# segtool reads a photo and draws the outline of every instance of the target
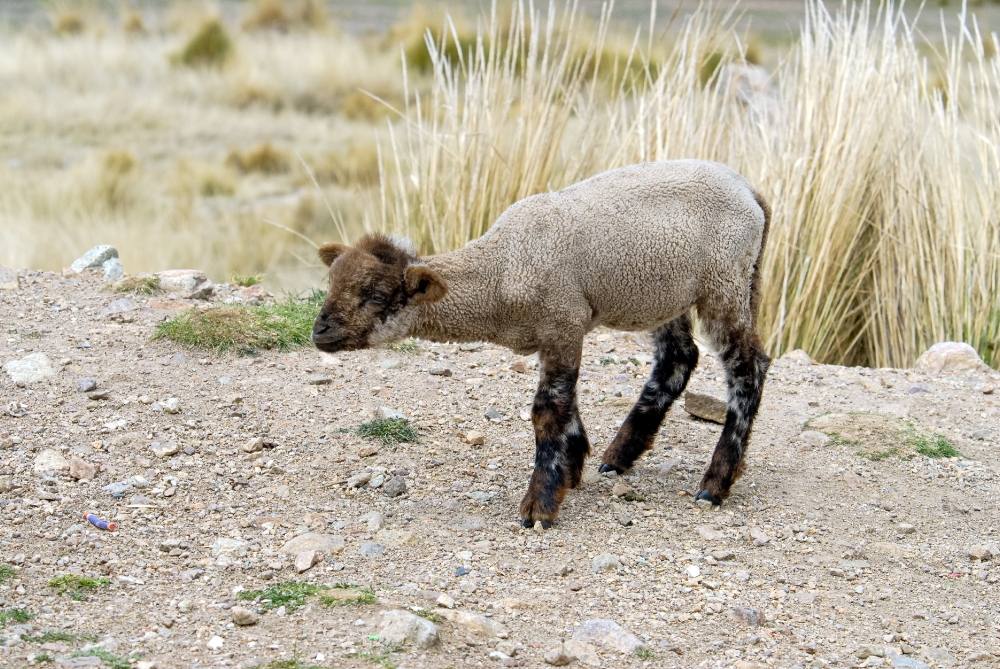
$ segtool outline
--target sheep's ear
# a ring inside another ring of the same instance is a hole
[[[318,256],[323,263],[329,267],[335,261],[337,257],[347,251],[349,247],[345,245],[333,243],[329,243],[322,246],[318,249]]]
[[[416,304],[432,303],[441,300],[447,291],[447,284],[436,272],[424,265],[411,265],[406,269],[405,276],[406,291]]]

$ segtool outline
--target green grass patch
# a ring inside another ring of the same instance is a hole
[[[133,661],[137,660],[141,656],[134,654],[128,658],[124,658],[102,649],[89,649],[91,650],[79,651],[70,656],[74,658],[81,657],[95,657],[100,658],[103,663],[112,669],[131,669]]]
[[[6,624],[8,620],[18,623],[25,623],[36,617],[36,614],[20,609],[14,608],[0,611],[0,627]]]
[[[344,606],[352,606],[373,605],[378,604],[378,600],[373,592],[369,589],[361,588],[347,584],[342,583],[331,586],[329,594],[320,595],[320,600],[322,604],[329,607]]]
[[[238,594],[238,599],[244,601],[253,601],[259,597],[261,604],[265,610],[273,610],[285,605],[286,611],[293,611],[304,603],[307,598],[318,594],[322,591],[329,590],[330,586],[290,581],[273,585],[264,590],[255,590],[243,591]]]
[[[358,426],[352,430],[364,438],[373,440],[378,438],[383,444],[390,445],[401,443],[419,443],[419,433],[409,424],[408,420],[401,418],[388,418],[386,419],[376,419]]]
[[[47,632],[38,636],[23,636],[22,640],[29,643],[42,643],[57,642],[76,643],[82,641],[94,642],[98,639],[97,635],[90,634],[80,635],[64,632],[57,632]]]
[[[635,650],[636,657],[642,660],[647,661],[655,659],[655,654],[651,649],[645,648],[640,647]]]
[[[265,664],[256,665],[254,669],[325,669],[319,665],[308,665],[304,664],[297,659],[291,659],[289,660],[273,660]]]
[[[17,575],[17,570],[13,567],[9,565],[5,564],[0,564],[0,584],[11,578]]]
[[[420,349],[420,344],[415,338],[407,338],[401,341],[387,344],[386,343],[385,348],[392,351],[406,353],[414,353]]]
[[[33,659],[34,663],[38,664],[54,662],[55,661],[55,657],[51,655],[46,651],[40,653],[35,655]]]
[[[22,334],[21,337],[24,340],[31,340],[40,339],[44,337],[43,333],[36,331],[31,331]]]
[[[937,434],[914,434],[907,438],[904,443],[915,448],[918,453],[933,458],[962,457],[962,454],[950,444],[946,438]]]
[[[859,445],[859,441],[845,438],[840,433],[828,433],[828,435],[831,439],[828,445],[835,446],[855,446]]]
[[[48,585],[57,589],[57,594],[61,595],[69,592],[72,599],[76,601],[85,601],[84,591],[108,586],[108,579],[101,577],[97,578],[83,577],[71,574],[67,574],[50,580]]]
[[[899,453],[898,449],[893,447],[885,450],[867,451],[857,451],[856,455],[871,461],[880,461],[898,455]]]
[[[219,354],[232,350],[244,355],[252,355],[262,349],[288,349],[309,344],[313,324],[325,297],[323,291],[315,291],[305,298],[289,297],[273,305],[259,306],[226,305],[202,309],[192,309],[160,325],[152,339],[167,339],[186,346],[213,350]]]
[[[232,41],[220,19],[211,19],[202,24],[198,32],[191,37],[179,53],[174,54],[171,59],[174,63],[194,67],[221,67],[231,57],[233,50]]]
[[[603,367],[608,365],[613,364],[616,362],[613,358],[609,357],[603,357],[600,359],[600,363]]]
[[[146,295],[150,295],[161,292],[160,277],[143,274],[139,274],[120,279],[109,286],[109,289],[118,293],[125,293]]]
[[[624,499],[628,501],[639,502],[644,502],[648,501],[647,498],[640,493],[633,491],[629,490],[623,495]]]
[[[230,284],[245,287],[250,287],[262,283],[264,276],[263,274],[241,275],[235,274],[231,277]]]
[[[397,669],[397,665],[391,661],[391,649],[364,651],[358,653],[358,657],[369,661],[380,666],[384,669]]]

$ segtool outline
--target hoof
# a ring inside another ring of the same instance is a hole
[[[536,522],[540,522],[543,530],[544,529],[546,530],[552,528],[552,521],[543,520],[535,521],[528,519],[521,519],[521,526],[524,528],[530,529],[534,527]]]
[[[601,473],[613,472],[621,475],[622,471],[608,464],[601,464],[599,468],[598,467],[598,472]]]
[[[718,506],[722,504],[722,499],[714,495],[706,490],[702,490],[697,493],[695,497],[695,501],[704,501],[708,502],[713,506]]]

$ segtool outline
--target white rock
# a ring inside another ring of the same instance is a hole
[[[444,610],[441,614],[444,618],[457,625],[462,627],[470,633],[481,636],[490,638],[494,637],[503,639],[508,638],[509,634],[508,630],[501,624],[482,615],[472,613],[463,611],[458,611]]]
[[[614,621],[607,619],[588,620],[578,627],[572,636],[573,641],[593,644],[604,649],[622,653],[633,654],[640,648],[646,648],[645,644],[640,638],[624,629]]]
[[[443,593],[437,598],[436,603],[441,607],[449,609],[453,609],[455,605],[455,602],[453,598],[446,594]]]
[[[70,468],[70,463],[59,451],[51,449],[46,449],[39,454],[36,458],[33,466],[33,470],[37,475],[48,471],[68,472]]]
[[[262,437],[257,437],[249,440],[244,444],[243,449],[246,453],[258,452],[263,450],[263,445],[264,441]]]
[[[234,623],[241,626],[247,626],[256,624],[258,622],[259,618],[258,614],[251,609],[237,606],[231,609],[231,614]]]
[[[247,546],[247,542],[238,539],[226,538],[219,538],[212,544],[212,553],[213,557],[218,557],[222,555],[231,555],[240,551]]]
[[[19,277],[16,271],[0,265],[0,290],[19,290],[20,286]]]
[[[382,406],[377,409],[376,414],[378,419],[406,419],[406,415],[403,413],[389,407]]]
[[[800,434],[800,439],[803,445],[815,448],[826,446],[831,440],[829,436],[821,432],[814,430],[806,430]]]
[[[179,399],[175,397],[172,397],[165,400],[162,404],[164,411],[169,414],[176,414],[180,412],[180,406]]]
[[[53,376],[57,374],[48,357],[42,353],[33,353],[21,359],[8,362],[2,368],[8,375],[14,383],[34,383]]]
[[[206,647],[213,650],[220,650],[224,644],[224,640],[219,636],[214,636],[206,643]]]
[[[206,299],[214,293],[214,285],[203,272],[196,270],[168,270],[155,274],[160,278],[160,288],[169,293],[176,293],[184,299]]]
[[[439,640],[437,627],[430,621],[403,610],[396,610],[383,613],[380,625],[377,632],[380,642],[391,645],[400,645],[411,643],[421,648],[429,648],[437,644]]]
[[[79,273],[87,269],[101,267],[110,259],[119,257],[118,251],[115,247],[108,245],[98,245],[89,250],[82,256],[72,263],[69,269],[75,273]]]
[[[339,553],[343,551],[345,546],[345,541],[343,537],[311,532],[297,536],[286,543],[279,549],[279,553],[293,555],[308,551],[314,551],[328,555]]]
[[[163,443],[159,442],[154,442],[150,444],[150,449],[157,457],[168,457],[177,454],[180,450],[180,445],[175,442],[167,442]]]
[[[110,281],[119,279],[124,276],[124,270],[119,258],[114,257],[106,260],[101,264],[104,274],[104,278]]]
[[[918,358],[914,365],[915,370],[925,372],[954,374],[975,371],[985,371],[989,369],[983,362],[974,348],[966,343],[954,342],[941,342],[934,345]]]
[[[621,568],[622,564],[618,555],[612,554],[601,554],[594,558],[591,569],[591,573],[599,573],[607,571],[617,570]]]
[[[319,556],[315,550],[307,550],[296,554],[294,565],[297,573],[302,573],[308,570],[319,561]]]

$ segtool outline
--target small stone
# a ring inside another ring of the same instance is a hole
[[[831,437],[821,432],[814,430],[808,430],[801,433],[799,438],[803,445],[813,448],[818,448],[826,446],[831,441]]]
[[[631,655],[640,649],[646,648],[645,643],[640,638],[623,628],[614,621],[607,619],[587,620],[575,630],[572,640],[583,643],[590,643],[607,650]]]
[[[684,408],[690,415],[721,424],[725,424],[726,410],[726,402],[711,396],[692,392],[693,391],[686,391]]]
[[[313,551],[327,555],[337,554],[344,550],[346,543],[343,537],[324,534],[320,533],[310,532],[295,537],[286,543],[277,551],[282,554],[297,555],[302,552]]]
[[[110,395],[110,392],[107,390],[97,390],[86,393],[87,398],[94,401],[107,399]]]
[[[193,610],[193,606],[192,601],[187,599],[183,599],[178,602],[177,608],[180,613],[188,613]]]
[[[446,377],[451,377],[453,373],[451,369],[445,368],[434,368],[429,370],[430,375]]]
[[[461,611],[445,610],[441,615],[450,622],[454,623],[473,635],[489,638],[499,638],[504,639],[509,636],[509,632],[502,624],[482,615]]]
[[[101,266],[106,280],[113,281],[123,278],[124,274],[124,269],[119,258],[113,257],[103,262]]]
[[[571,591],[576,592],[582,590],[583,584],[578,581],[574,580],[569,582],[568,587]]]
[[[246,548],[247,542],[240,539],[227,538],[223,537],[216,540],[212,545],[212,553],[213,557],[218,557],[222,555],[229,555],[240,552]]]
[[[989,561],[993,556],[992,551],[987,547],[979,545],[975,545],[970,548],[968,552],[970,558],[982,562]]]
[[[942,373],[946,374],[963,373],[974,371],[985,371],[989,369],[983,362],[975,349],[968,344],[959,342],[941,342],[934,345],[919,357],[914,364],[914,370],[922,372]]]
[[[436,600],[436,604],[441,607],[449,609],[453,609],[455,605],[453,598],[443,592]]]
[[[258,614],[249,608],[235,606],[230,610],[233,622],[237,625],[244,626],[249,626],[257,624],[259,618]]]
[[[112,316],[126,313],[134,310],[138,308],[134,301],[128,298],[122,298],[111,302],[100,312],[100,316]]]
[[[896,669],[931,669],[930,665],[903,654],[893,656],[890,666]]]
[[[371,457],[379,453],[381,447],[377,444],[373,443],[371,444],[363,445],[358,452],[358,457],[364,458]]]
[[[735,553],[731,550],[721,549],[723,550],[718,550],[712,551],[712,557],[719,562],[731,560],[735,557]]]
[[[522,361],[516,361],[511,366],[511,371],[521,374],[527,373],[528,369],[526,364]]]
[[[382,487],[382,492],[389,497],[397,497],[407,492],[407,486],[405,478],[402,476],[394,476],[384,483]]]
[[[699,536],[706,541],[718,541],[724,538],[724,534],[722,531],[716,530],[710,525],[699,525],[697,529]]]
[[[409,545],[414,545],[418,543],[416,536],[412,532],[404,530],[393,530],[381,529],[375,535],[381,544],[393,547],[397,547]]]
[[[366,558],[373,558],[382,556],[385,552],[385,548],[382,544],[374,542],[361,542],[359,550],[359,556]]]
[[[251,453],[258,452],[263,450],[264,439],[261,437],[250,438],[242,447],[244,452]]]
[[[382,419],[405,419],[408,417],[404,413],[389,407],[382,406],[377,409],[376,414],[377,418]]]
[[[180,445],[175,442],[167,442],[163,443],[157,442],[150,443],[150,449],[153,453],[155,455],[162,458],[174,455],[180,452]]]
[[[430,621],[403,610],[383,612],[377,634],[380,642],[390,645],[403,645],[409,642],[423,649],[432,647],[437,644],[439,640],[437,627]]]
[[[96,380],[92,378],[88,378],[84,377],[77,380],[77,391],[85,393],[93,391],[97,389],[98,385]]]
[[[622,567],[621,561],[618,555],[612,554],[601,554],[594,558],[592,562],[591,573],[598,573],[615,570],[616,571]]]
[[[163,291],[177,294],[183,299],[207,299],[214,293],[215,287],[203,272],[196,270],[168,270],[155,274],[160,280],[160,286]]]
[[[8,362],[2,368],[15,384],[26,384],[39,382],[56,374],[48,357],[42,353],[33,353],[21,359]]]
[[[96,466],[87,462],[78,456],[72,456],[69,462],[69,473],[70,477],[79,480],[92,480],[96,476],[97,470]]]
[[[322,375],[312,375],[307,378],[307,384],[312,385],[328,385],[332,383],[332,378]]]
[[[463,434],[464,442],[471,445],[484,445],[485,441],[485,436],[482,432],[471,430]]]
[[[986,395],[992,395],[995,391],[995,387],[991,384],[986,384],[981,389],[982,393]]]
[[[10,290],[15,291],[20,289],[19,276],[15,270],[0,265],[0,290]]]
[[[108,245],[98,245],[89,250],[82,256],[72,263],[69,269],[76,274],[88,269],[103,267],[104,263],[110,259],[119,257],[118,251],[115,247]]]
[[[294,565],[296,572],[301,574],[309,569],[319,561],[319,556],[315,550],[307,550],[296,554]]]
[[[625,495],[630,490],[628,486],[618,480],[613,486],[611,491],[612,495],[617,497],[621,497]]]
[[[214,636],[206,643],[206,647],[213,650],[221,650],[224,644],[224,640],[219,636]]]
[[[487,419],[493,422],[498,422],[502,421],[503,417],[501,413],[494,406],[490,406],[487,410],[484,416]]]
[[[692,579],[698,578],[701,574],[700,568],[696,565],[690,565],[685,568],[685,573]]]
[[[656,472],[657,477],[662,478],[666,478],[674,468],[681,463],[682,459],[679,457],[675,457],[659,465]]]
[[[172,414],[176,414],[180,412],[180,404],[178,398],[173,397],[169,398],[162,402],[162,406],[165,413]]]
[[[765,619],[764,613],[761,610],[751,607],[742,606],[731,609],[730,613],[733,618],[745,625],[749,627],[759,627],[764,623]]]
[[[955,658],[947,651],[943,649],[930,646],[923,646],[920,651],[920,658],[930,664],[950,666],[956,664]]]
[[[916,532],[916,529],[914,525],[906,523],[900,523],[897,528],[900,533],[905,534],[912,534]]]
[[[865,644],[860,646],[855,652],[856,657],[863,660],[872,657],[885,657],[885,650],[884,646],[876,644]]]
[[[370,481],[372,476],[371,472],[361,472],[349,477],[346,483],[348,488],[359,488]]]
[[[39,474],[46,472],[63,472],[68,471],[70,467],[70,463],[59,451],[52,449],[44,449],[36,458],[34,462],[33,469],[34,473]]]

